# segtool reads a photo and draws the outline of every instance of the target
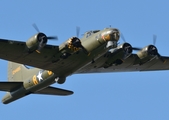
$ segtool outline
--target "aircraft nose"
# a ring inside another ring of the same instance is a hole
[[[110,34],[112,37],[112,39],[118,41],[120,37],[120,33],[118,29],[111,29],[113,30],[109,30],[111,31]]]
[[[107,41],[118,41],[120,37],[120,33],[118,29],[110,29],[106,31],[103,36],[103,39]]]

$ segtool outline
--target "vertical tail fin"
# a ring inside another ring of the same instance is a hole
[[[26,68],[21,64],[16,63],[12,62],[8,62],[8,81],[23,81],[23,78],[22,71],[26,71],[27,68]]]
[[[21,81],[25,81],[23,80],[27,79],[34,74],[35,74],[40,70],[38,69],[37,69],[33,68],[35,69],[30,69],[26,68],[23,64],[20,64],[12,62],[9,61],[8,66],[8,81],[19,81],[17,82]]]

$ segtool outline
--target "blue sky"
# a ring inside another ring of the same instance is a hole
[[[81,28],[80,35],[89,30],[100,29],[111,26],[119,29],[123,34],[127,42],[136,47],[143,47],[153,43],[153,34],[157,35],[157,40],[156,45],[161,55],[169,55],[169,7],[169,0],[115,0],[87,0],[83,1],[75,0],[68,1],[64,0],[36,0],[32,1],[12,0],[1,0],[0,3],[1,8],[0,11],[0,37],[9,39],[25,41],[36,32],[32,26],[35,22],[41,31],[48,35],[57,35],[60,41],[50,41],[49,44],[59,45],[70,37],[76,35],[75,29],[77,25]],[[66,83],[62,85],[55,84],[54,86],[67,89],[74,90],[74,95],[65,97],[54,96],[32,95],[28,96],[10,104],[6,105],[0,103],[0,119],[5,120],[21,119],[28,120],[58,119],[61,120],[81,120],[94,119],[101,120],[105,119],[110,120],[160,120],[158,119],[169,120],[169,71],[159,71],[155,72],[136,72],[92,74],[74,75],[68,77]],[[7,81],[7,61],[0,60],[1,72],[0,81]],[[0,97],[4,96],[5,92],[0,92]],[[120,44],[124,41],[120,40]]]

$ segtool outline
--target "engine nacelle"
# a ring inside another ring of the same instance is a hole
[[[127,58],[132,54],[132,50],[133,50],[131,45],[128,43],[124,43],[120,45],[116,48],[118,49],[122,49],[123,50],[123,54],[124,54],[122,59],[126,59]]]
[[[79,38],[75,37],[72,37],[70,38],[64,43],[59,46],[59,47],[62,52],[61,58],[65,59],[72,54],[78,52],[81,48],[86,54],[87,52],[87,50],[83,47]]]
[[[47,36],[43,33],[40,33],[36,34],[26,41],[26,45],[28,49],[29,52],[32,52],[36,50],[38,52],[40,52],[40,48],[41,49],[46,45],[47,41]]]
[[[69,39],[66,43],[66,45],[68,48],[69,49],[73,52],[76,52],[82,47],[80,39],[76,37],[73,37],[69,38]]]
[[[137,57],[138,56],[140,60],[139,59],[139,64],[143,64],[154,59],[158,54],[158,52],[157,48],[153,45],[149,45],[145,47],[137,53]]]
[[[111,50],[111,51],[105,54],[105,57],[109,57],[109,58],[105,63],[104,67],[106,68],[112,65],[119,65],[123,63],[125,59],[127,59],[132,53],[132,46],[128,43],[124,43],[120,45],[116,48],[112,49]]]

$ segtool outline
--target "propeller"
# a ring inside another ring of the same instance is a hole
[[[164,60],[162,56],[157,52],[157,56],[160,61],[164,63],[167,61],[165,60]],[[157,36],[155,35],[153,35],[153,45],[155,46],[157,40]]]
[[[80,31],[80,27],[76,26],[76,36],[79,37]]]
[[[155,35],[153,35],[153,45],[157,44],[156,43],[157,36]]]
[[[157,50],[156,54],[159,60],[164,63],[167,61],[165,60],[164,60],[162,56],[158,53],[158,52]],[[155,35],[153,35],[153,45],[155,46],[157,40],[157,36]],[[132,49],[137,51],[142,49],[143,48],[133,47],[132,48]],[[125,38],[121,32],[121,37],[124,42],[126,42]],[[152,52],[153,52],[153,51],[152,50]]]
[[[123,42],[127,42],[126,41],[122,33],[121,32],[121,37],[123,41]]]
[[[81,42],[75,41],[74,44],[76,47],[80,47],[84,52],[85,53],[89,55],[89,52],[82,46]],[[76,26],[76,37],[79,39],[77,40],[81,40],[79,38],[80,31],[80,27]]]
[[[37,50],[35,51],[39,53],[40,53],[41,49],[46,45],[48,39],[49,40],[58,40],[58,37],[56,36],[46,36],[45,34],[41,33],[39,29],[35,23],[31,25],[35,28],[34,29],[39,33],[39,38],[40,42]]]
[[[56,36],[47,36],[47,39],[52,40],[58,40],[58,37]],[[37,32],[40,33],[40,31],[36,24],[35,23],[33,24],[32,25]]]
[[[142,49],[143,48],[136,47],[132,47],[132,49],[137,51]],[[123,42],[127,43],[126,42],[125,38],[122,33],[121,34],[121,40],[122,38]]]

